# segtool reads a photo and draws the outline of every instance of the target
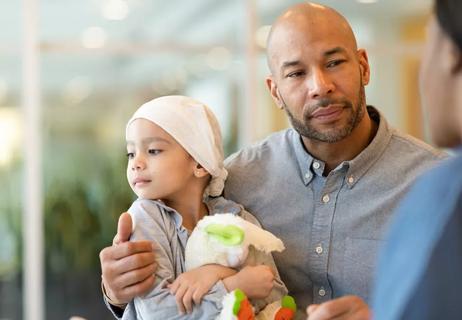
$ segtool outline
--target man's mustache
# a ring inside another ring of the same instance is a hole
[[[352,108],[352,103],[347,100],[343,99],[338,100],[334,99],[327,98],[323,98],[316,102],[315,104],[311,105],[306,109],[305,114],[305,118],[310,118],[311,116],[317,109],[322,108],[328,107],[330,105],[339,105],[343,107],[344,108]]]

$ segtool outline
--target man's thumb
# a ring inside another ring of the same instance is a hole
[[[119,243],[128,241],[130,236],[132,232],[132,219],[129,213],[125,212],[124,211],[119,218],[118,223],[117,233],[118,241]]]

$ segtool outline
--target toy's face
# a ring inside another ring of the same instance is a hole
[[[138,197],[148,199],[160,199],[167,203],[172,202],[185,196],[194,179],[194,170],[197,164],[194,160],[177,141],[160,127],[152,122],[144,119],[136,119],[129,126],[127,130],[127,154],[128,158],[127,173],[127,178],[132,190],[136,193]]]
[[[248,255],[248,246],[244,244],[245,232],[240,226],[229,224],[211,223],[204,230],[210,239],[212,245],[217,252],[223,252],[226,256],[226,266],[234,268],[241,266],[245,261]]]

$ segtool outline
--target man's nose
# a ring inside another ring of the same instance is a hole
[[[324,97],[332,93],[335,89],[334,83],[329,75],[323,70],[319,69],[313,70],[308,78],[308,85],[307,83],[310,98],[315,99]]]

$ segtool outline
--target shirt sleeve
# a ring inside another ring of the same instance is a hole
[[[101,282],[101,288],[103,295],[103,300],[106,306],[111,312],[116,319],[121,319],[124,313],[124,309],[126,308],[126,304],[125,307],[119,307],[115,305],[112,305],[108,298],[104,287],[103,282]]]
[[[184,248],[180,247],[182,242],[177,241],[178,234],[174,220],[167,212],[161,212],[155,202],[148,203],[138,201],[128,210],[136,222],[136,226],[131,237],[131,241],[136,240],[152,240],[156,242],[156,256],[157,268],[155,276],[155,283],[153,288],[147,295],[136,297],[133,302],[129,304],[124,313],[123,319],[132,319],[128,315],[136,311],[136,314],[152,319],[214,319],[219,315],[222,305],[222,298],[228,292],[221,281],[217,282],[203,299],[201,304],[193,307],[193,312],[189,314],[181,315],[178,310],[177,304],[175,298],[166,287],[167,283],[172,283],[179,274],[184,271],[178,264],[184,265]]]
[[[111,305],[108,301],[106,297],[106,296],[103,295],[104,302],[106,306],[111,312],[116,319],[122,319],[122,317],[124,314],[124,309]]]
[[[274,285],[272,290],[266,298],[262,299],[252,299],[251,301],[256,313],[258,313],[268,305],[274,302],[280,301],[284,296],[288,294],[288,291],[285,285],[281,279],[273,258],[272,254],[268,254],[258,250],[257,251],[252,245],[249,250],[249,254],[243,267],[246,266],[267,265],[273,270],[275,274]],[[241,217],[246,220],[260,227],[261,226],[257,219],[247,211],[243,210],[241,213]]]

